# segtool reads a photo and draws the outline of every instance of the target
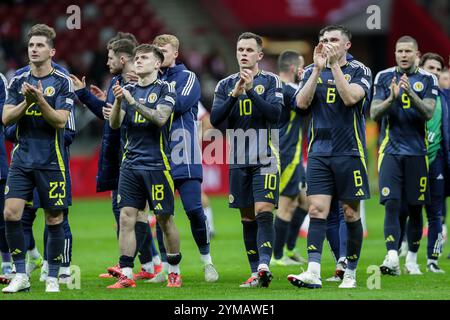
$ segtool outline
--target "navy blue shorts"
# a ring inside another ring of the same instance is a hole
[[[309,156],[306,175],[307,183],[307,195],[327,195],[336,196],[339,200],[346,201],[356,201],[370,198],[370,193],[366,168],[360,157],[356,156]]]
[[[278,206],[279,190],[279,175],[277,171],[273,173],[267,173],[265,172],[269,166],[255,166],[239,168],[233,168],[229,170],[229,185],[230,190],[229,199],[229,208],[246,208],[253,207],[256,202],[266,202],[274,204],[276,208]]]
[[[174,184],[169,170],[141,170],[127,169],[123,168],[120,171],[117,200],[119,208],[128,207],[136,208],[144,211],[147,201],[151,210],[158,214],[174,214]]]
[[[288,197],[294,197],[298,195],[303,185],[302,181],[306,180],[305,179],[305,171],[303,167],[300,163],[297,164],[291,163],[284,167],[283,166],[283,161],[281,161],[282,165],[281,167],[280,186],[280,195]]]
[[[379,179],[380,203],[383,204],[390,199],[395,199],[405,201],[409,205],[420,205],[429,203],[430,195],[428,173],[428,161],[426,156],[413,156],[401,155],[381,154],[379,158]]]
[[[41,208],[55,210],[62,210],[67,208],[69,204],[68,199],[68,194],[66,188],[66,181],[65,176],[61,171],[49,170],[43,170],[27,168],[15,166],[10,168],[5,189],[5,199],[14,198],[23,199],[31,204],[33,199],[33,192],[36,187],[37,197],[38,195]]]

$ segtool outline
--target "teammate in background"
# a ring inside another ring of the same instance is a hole
[[[429,191],[426,132],[426,122],[432,118],[435,107],[435,102],[438,91],[436,77],[414,65],[417,54],[418,47],[415,39],[409,36],[403,36],[397,40],[395,52],[397,66],[378,72],[374,82],[374,93],[370,112],[372,119],[382,122],[381,128],[379,158],[378,166],[379,176],[380,203],[385,206],[385,215],[384,232],[387,254],[380,268],[383,274],[400,275],[400,267],[398,254],[400,234],[400,222],[399,218],[401,202],[408,204],[409,222],[407,232],[409,251],[406,258],[405,269],[408,274],[421,274],[417,261],[417,252],[422,234],[422,205],[429,202]]]
[[[314,51],[314,64],[306,68],[296,99],[297,106],[302,109],[310,108],[312,113],[307,172],[307,188],[310,222],[307,241],[308,259],[308,270],[298,275],[289,275],[288,279],[294,286],[310,288],[322,288],[320,276],[322,248],[327,226],[327,220],[333,196],[342,201],[347,229],[347,246],[346,251],[348,263],[340,288],[356,288],[356,269],[360,254],[363,238],[363,231],[358,208],[361,199],[370,198],[366,165],[365,136],[365,124],[363,110],[364,99],[370,97],[371,71],[361,63],[355,60],[347,62],[346,55],[351,46],[351,34],[344,26],[331,25],[321,30],[320,35],[323,35]]]
[[[204,108],[203,104],[199,100],[198,108],[198,112],[197,119],[201,124],[201,132],[199,132],[199,140],[200,148],[202,148],[202,139],[205,135],[207,131],[213,127],[210,121],[210,115],[208,111]],[[213,214],[212,208],[211,208],[208,195],[202,190],[201,197],[202,206],[208,222],[210,238],[214,238],[215,232]]]
[[[200,253],[203,264],[205,282],[214,282],[218,280],[219,276],[213,264],[210,252],[210,234],[206,216],[203,210],[201,198],[201,184],[203,176],[202,172],[201,151],[198,140],[197,122],[198,103],[201,95],[199,82],[195,74],[187,69],[184,64],[175,62],[179,52],[179,40],[173,35],[166,34],[157,36],[152,42],[164,53],[164,61],[162,62],[160,79],[168,82],[175,88],[177,100],[175,105],[173,121],[170,128],[171,172],[175,185],[175,189],[179,192],[184,209],[189,220],[192,234]],[[177,155],[178,159],[173,158]]]
[[[435,110],[432,118],[427,123],[428,145],[427,154],[429,162],[429,178],[431,201],[425,206],[426,210],[428,222],[427,270],[434,273],[444,273],[444,270],[440,269],[438,265],[438,258],[442,251],[443,238],[442,231],[442,215],[445,198],[445,182],[444,177],[446,172],[450,171],[450,134],[449,115],[450,101],[446,99],[443,90],[439,89],[439,95],[437,96]],[[442,57],[435,53],[425,53],[420,60],[419,66],[439,79],[441,72],[445,65]]]
[[[212,125],[216,127],[228,118],[228,127],[233,133],[229,134],[230,150],[230,183],[229,206],[240,210],[245,246],[252,273],[251,277],[240,286],[242,287],[268,287],[272,279],[272,275],[269,269],[274,238],[273,217],[272,211],[278,205],[279,185],[279,161],[278,150],[273,149],[271,131],[277,132],[279,118],[283,104],[282,83],[276,75],[259,69],[258,63],[263,57],[261,36],[246,31],[238,37],[236,56],[241,71],[221,80],[216,87],[214,100],[210,118]],[[242,139],[239,133],[249,137]]]
[[[29,278],[26,273],[25,258],[26,250],[21,219],[26,202],[32,199],[34,187],[36,188],[40,198],[49,232],[47,246],[49,271],[46,283],[46,292],[59,292],[58,275],[64,248],[63,211],[68,205],[66,188],[67,184],[65,165],[62,155],[64,151],[64,130],[74,103],[75,96],[70,78],[52,67],[51,60],[56,51],[53,44],[56,35],[54,29],[41,24],[32,27],[28,34],[28,52],[31,70],[13,78],[8,89],[8,98],[4,107],[2,118],[4,125],[17,124],[18,142],[14,149],[5,189],[6,197],[4,213],[7,239],[17,272],[9,285],[2,290],[5,294],[30,290]]]
[[[280,148],[281,160],[280,193],[279,202],[274,224],[275,232],[275,236],[273,248],[273,258],[271,264],[280,266],[299,265],[302,263],[294,260],[283,254],[283,249],[287,241],[289,233],[289,226],[293,217],[296,208],[300,208],[298,203],[306,203],[306,194],[300,189],[302,177],[305,173],[301,163],[302,127],[301,110],[295,106],[294,94],[298,88],[299,76],[303,72],[304,59],[298,52],[292,51],[283,51],[278,58],[278,63],[279,77],[282,82],[283,88],[284,103],[279,122]],[[303,215],[307,215],[305,210]]]
[[[141,44],[134,50],[134,62],[136,73],[139,78],[137,84],[132,84],[121,87],[118,80],[113,88],[115,99],[109,119],[110,126],[114,129],[124,126],[127,142],[124,149],[120,172],[118,192],[118,204],[121,210],[120,217],[119,245],[121,255],[119,261],[122,274],[117,283],[107,288],[114,289],[135,287],[132,271],[134,264],[134,259],[140,246],[135,230],[136,221],[147,222],[147,215],[143,212],[147,202],[156,215],[158,223],[163,231],[167,246],[167,258],[169,265],[168,287],[178,287],[182,286],[179,264],[181,259],[179,234],[173,219],[174,207],[174,184],[170,173],[169,154],[169,135],[170,119],[176,100],[176,93],[169,83],[157,79],[157,75],[164,58],[163,52],[155,46],[147,44]]]
[[[121,149],[126,143],[124,135],[118,130],[111,129],[109,125],[108,120],[114,98],[112,90],[113,85],[118,81],[122,85],[129,81],[127,74],[134,70],[132,58],[133,51],[138,43],[132,34],[120,32],[109,41],[107,46],[108,54],[108,59],[107,64],[113,77],[111,81],[106,95],[97,87],[91,86],[92,92],[88,91],[83,77],[82,81],[75,76],[71,75],[76,90],[75,92],[82,103],[86,105],[98,118],[104,121],[102,144],[99,157],[97,179],[97,192],[107,191],[112,190],[112,210],[116,221],[117,229],[117,237],[119,236],[120,222],[119,218],[120,212],[117,201],[117,191],[121,158]],[[136,224],[136,229],[137,237],[142,239],[142,246],[139,250],[139,259],[141,263],[141,271],[135,275],[135,280],[152,279],[161,269],[161,261],[158,255],[155,256],[156,250],[150,228],[148,224],[138,221]],[[117,265],[112,267],[107,268],[108,273],[100,274],[100,278],[120,277],[121,273],[120,269]]]
[[[13,266],[11,260],[11,256],[6,238],[5,227],[5,223],[4,218],[2,213],[4,208],[4,194],[6,181],[8,170],[8,166],[6,150],[5,145],[4,135],[3,131],[4,131],[3,123],[0,123],[0,192],[0,251],[2,256],[2,260],[1,269],[3,275],[7,276],[12,274]],[[8,93],[7,90],[7,81],[3,74],[0,73],[0,116],[3,112],[3,108],[7,98]]]

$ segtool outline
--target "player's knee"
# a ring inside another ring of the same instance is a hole
[[[120,215],[120,228],[123,229],[133,229],[136,221],[136,216],[133,217],[133,213],[129,210],[126,209],[122,209]]]
[[[356,204],[351,204],[343,203],[342,207],[344,212],[345,220],[348,222],[352,222],[357,220],[361,217],[360,216],[358,212],[358,205]]]
[[[326,218],[326,215],[325,208],[322,206],[314,204],[310,204],[308,211],[310,218],[315,218],[322,219]]]
[[[182,258],[181,251],[180,253],[174,254],[167,254],[167,262],[171,265],[176,265],[180,263]]]
[[[255,213],[257,214],[263,212],[272,212],[274,208],[274,205],[270,203],[256,203],[255,206]]]
[[[46,223],[47,225],[52,226],[50,225],[55,225],[59,224],[63,222],[63,216],[62,214],[58,215],[54,215],[46,214],[46,219],[45,217]]]
[[[159,225],[162,230],[165,231],[169,229],[173,223],[173,220],[172,215],[163,214],[159,214],[155,216]]]
[[[3,214],[4,214],[4,220],[7,221],[19,221],[20,219],[20,214],[19,210],[9,206],[5,206]]]

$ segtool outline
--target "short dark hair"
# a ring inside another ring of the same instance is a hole
[[[278,68],[280,72],[285,72],[289,71],[289,67],[292,65],[298,66],[300,61],[299,60],[300,55],[298,52],[290,50],[286,50],[281,53],[278,58]]]
[[[126,39],[131,41],[134,45],[135,47],[139,45],[139,44],[136,38],[133,34],[127,32],[123,32],[119,31],[116,35],[109,40],[107,44],[107,46],[108,48],[110,44],[118,40]]]
[[[126,54],[130,56],[133,56],[134,50],[136,46],[135,46],[133,42],[127,39],[121,39],[113,42],[108,45],[108,50],[112,50],[116,55],[120,53]]]
[[[326,32],[338,30],[339,31],[349,39],[347,40],[351,40],[352,36],[352,35],[349,29],[348,29],[342,25],[330,25],[323,28],[319,31],[319,41],[324,34]]]
[[[405,35],[401,37],[396,41],[396,44],[401,43],[413,43],[415,49],[418,49],[418,44],[415,38],[412,37],[408,35]]]
[[[164,60],[164,55],[162,51],[157,46],[150,44],[140,44],[140,45],[136,47],[134,51],[134,55],[136,55],[138,53],[153,53],[154,56],[162,63]]]
[[[29,31],[27,35],[28,41],[34,36],[43,36],[47,38],[47,43],[50,47],[54,48],[54,44],[56,36],[56,33],[54,29],[45,24],[35,24]]]
[[[238,42],[245,39],[254,39],[256,42],[259,50],[261,51],[262,49],[263,44],[262,37],[254,33],[250,32],[243,32],[238,38],[237,42]]]
[[[443,57],[436,53],[430,52],[423,54],[420,60],[419,65],[421,67],[429,60],[434,60],[438,61],[441,65],[441,69],[443,69],[445,67],[445,63]]]

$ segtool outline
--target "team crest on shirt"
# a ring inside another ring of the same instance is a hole
[[[153,103],[157,100],[157,96],[156,93],[151,93],[148,97],[148,102]]]
[[[4,193],[6,196],[9,192],[9,187],[7,184],[5,187]]]
[[[234,202],[234,196],[231,194],[229,194],[229,202],[230,204]]]
[[[176,87],[176,81],[172,81],[170,84],[171,87],[174,91]]]
[[[349,81],[350,83],[351,77],[349,74],[344,74],[344,76],[348,83]]]
[[[384,197],[385,195],[385,197],[389,195],[390,193],[390,189],[388,187],[384,187],[383,189],[382,187],[382,192],[381,192]]]
[[[424,88],[424,86],[422,82],[418,81],[419,82],[415,82],[413,86],[413,89],[416,91],[421,92]]]
[[[260,95],[264,93],[265,89],[263,85],[257,85],[254,90],[256,91],[256,93]]]
[[[45,88],[44,93],[45,96],[50,97],[54,95],[55,93],[55,88],[52,86],[48,86],[50,87]]]

